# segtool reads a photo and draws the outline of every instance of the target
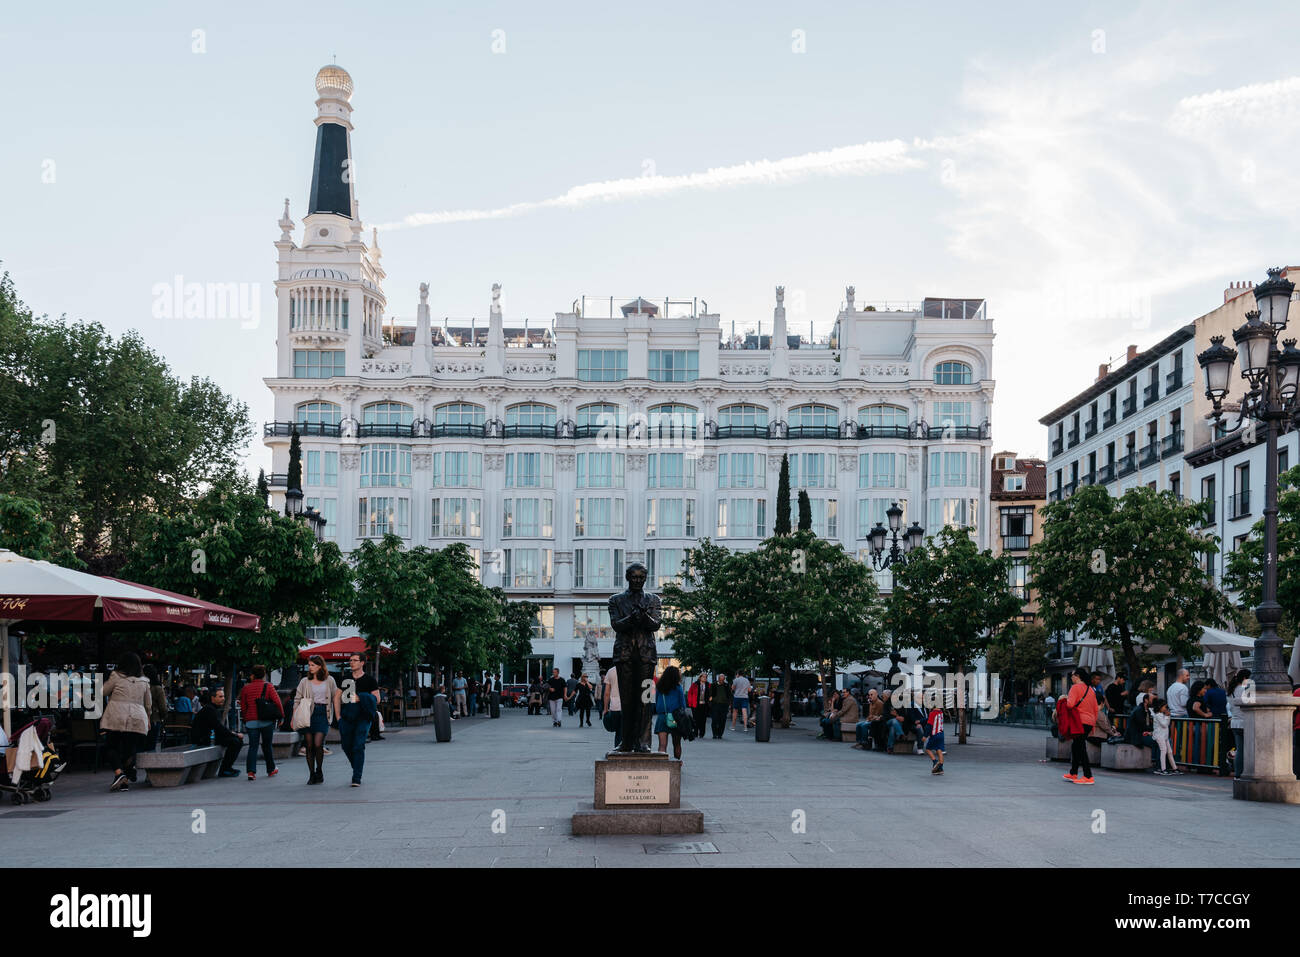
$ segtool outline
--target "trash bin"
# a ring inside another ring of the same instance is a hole
[[[452,736],[451,725],[451,711],[446,695],[440,693],[434,697],[432,710],[435,729],[436,742],[445,743],[450,741]]]
[[[490,700],[489,713],[491,718],[495,719],[500,717],[500,692],[492,692]]]
[[[762,695],[757,699],[755,736],[755,740],[759,742],[769,742],[770,738],[772,714],[772,698],[767,695]]]

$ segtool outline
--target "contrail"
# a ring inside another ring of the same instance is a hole
[[[925,166],[922,161],[908,154],[913,148],[899,139],[870,142],[803,154],[773,161],[762,160],[675,176],[644,176],[577,185],[558,196],[536,201],[527,201],[490,209],[472,209],[410,214],[399,221],[378,225],[386,231],[429,225],[514,217],[542,209],[560,207],[574,208],[598,202],[611,202],[662,195],[685,190],[794,182],[816,176],[862,175],[893,172]],[[916,142],[918,148],[926,149],[926,144]]]

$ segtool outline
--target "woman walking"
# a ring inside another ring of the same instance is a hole
[[[266,679],[265,665],[257,664],[251,668],[251,679],[239,692],[240,711],[246,716],[245,722],[249,737],[246,764],[247,780],[255,781],[259,744],[264,754],[268,777],[278,774],[272,748],[275,729],[283,718],[283,710],[277,690]]]
[[[657,716],[654,730],[658,734],[659,744],[659,752],[667,754],[668,737],[672,736],[675,758],[680,760],[682,756],[681,735],[683,730],[675,723],[669,723],[673,718],[673,712],[686,709],[686,697],[680,685],[680,672],[676,666],[669,666],[662,674],[656,687],[655,708]]]
[[[711,702],[711,722],[712,738],[717,739],[722,739],[725,729],[730,702],[729,687],[725,674],[718,673],[713,686]],[[703,732],[703,726],[699,731]]]
[[[324,741],[331,725],[337,717],[334,712],[334,703],[337,686],[332,676],[328,675],[323,658],[318,655],[311,655],[308,661],[308,676],[301,680],[295,692],[293,712],[298,712],[299,701],[310,702],[311,708],[310,722],[305,729],[307,758],[310,774],[308,785],[324,783],[322,766],[324,753]]]
[[[127,653],[104,687],[103,696],[107,701],[99,726],[107,732],[107,745],[115,777],[109,790],[120,791],[129,790],[129,782],[136,779],[135,756],[144,746],[150,727],[149,714],[152,698],[149,681],[142,676],[141,662],[135,653]]]
[[[593,705],[593,689],[586,674],[584,673],[575,689],[576,707],[580,728],[584,723],[588,727],[592,726],[590,718]]]
[[[1228,699],[1228,710],[1235,750],[1234,767],[1234,778],[1240,778],[1244,768],[1244,697],[1246,690],[1246,683],[1252,673],[1247,669],[1239,669],[1231,680],[1227,689]]]
[[[1097,698],[1091,687],[1091,676],[1087,669],[1080,667],[1071,674],[1072,685],[1062,707],[1073,713],[1069,733],[1072,742],[1070,771],[1063,776],[1065,780],[1082,785],[1094,785],[1087,753],[1087,737],[1096,723],[1097,709]]]

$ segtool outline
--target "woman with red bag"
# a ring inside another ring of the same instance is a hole
[[[1087,736],[1097,721],[1097,698],[1091,687],[1091,673],[1081,666],[1071,674],[1072,685],[1067,695],[1058,701],[1058,729],[1062,739],[1068,737],[1072,742],[1070,771],[1062,776],[1065,780],[1082,785],[1094,785],[1087,753]],[[1082,768],[1082,775],[1077,774]]]

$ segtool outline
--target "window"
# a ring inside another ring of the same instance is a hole
[[[506,427],[553,427],[556,422],[556,409],[551,406],[533,403],[522,403],[508,407],[506,411]]]
[[[971,402],[937,401],[934,404],[934,412],[935,420],[932,424],[944,429],[951,427],[968,427],[971,423]]]
[[[649,488],[695,488],[696,468],[696,460],[694,456],[683,453],[652,453],[647,456],[647,484]]]
[[[577,366],[577,376],[580,381],[620,381],[627,378],[627,350],[583,350],[579,349],[578,353]]]
[[[310,486],[317,486],[338,487],[338,451],[326,451],[308,450],[305,455],[306,465],[305,485]]]
[[[503,502],[503,516],[502,537],[536,537],[549,538],[554,537],[553,518],[554,502],[549,498],[505,498]]]
[[[413,408],[406,404],[387,402],[380,402],[367,405],[363,408],[362,423],[368,425],[410,425],[413,420]]]
[[[506,453],[506,487],[553,487],[553,453]]]
[[[293,378],[326,378],[345,375],[344,350],[293,350]]]
[[[620,579],[624,552],[623,548],[580,548],[574,550],[574,588],[617,588]]]
[[[523,588],[552,587],[552,550],[533,548],[511,548],[503,550],[503,563],[502,580],[504,587]]]
[[[367,496],[358,498],[358,537],[363,538],[382,537],[387,534],[395,534],[403,538],[410,538],[409,523],[410,503],[408,498]]]
[[[485,407],[469,403],[446,403],[436,407],[434,411],[434,425],[449,426],[480,426],[485,424]]]
[[[858,488],[906,488],[906,453],[861,453],[859,457]]]
[[[931,452],[929,483],[931,487],[963,487],[978,482],[977,476],[969,476],[976,481],[968,483],[968,452]]]
[[[677,404],[662,404],[648,409],[649,427],[653,433],[659,434],[663,433],[674,434],[693,435],[696,428],[697,410],[689,406]]]
[[[540,606],[538,613],[534,618],[532,624],[532,637],[533,641],[554,639],[554,606]]]
[[[362,445],[360,469],[360,486],[365,487],[398,487],[409,488],[411,484],[411,447],[407,445],[384,444]]]
[[[765,538],[767,534],[766,515],[768,502],[764,499],[732,498],[719,500],[717,504],[717,536],[721,538]]]
[[[1278,474],[1280,475],[1287,471],[1289,467],[1289,449],[1284,448],[1279,450],[1278,455]]]
[[[615,636],[611,623],[607,604],[574,605],[574,637],[581,641],[590,636],[598,640],[613,640]],[[615,582],[612,587],[619,587],[620,582]]]
[[[817,536],[828,539],[838,538],[837,499],[810,498],[812,524],[811,529]],[[790,527],[795,528],[798,524],[798,495],[791,494]]]
[[[482,452],[461,452],[437,452],[432,454],[432,486],[437,487],[465,487],[482,488]]]
[[[1027,560],[1023,559],[1013,559],[1008,570],[1008,584],[1012,593],[1022,601],[1029,601],[1029,572]]]
[[[661,587],[667,583],[680,581],[686,557],[686,550],[682,548],[652,548],[646,550],[648,576],[648,580],[654,587]]]
[[[668,382],[696,381],[699,376],[698,368],[699,356],[698,350],[649,350],[649,377],[651,381]]]
[[[936,364],[934,375],[934,383],[949,385],[967,385],[972,383],[972,371],[970,366],[964,362],[952,361],[946,361]]]
[[[790,410],[788,424],[790,428],[838,428],[838,413],[836,409],[827,405],[810,404],[795,407]]]
[[[1022,475],[1010,475],[1004,477],[1004,491],[1025,491],[1025,484],[1026,476]]]
[[[647,500],[647,508],[646,537],[695,537],[695,500],[678,498],[652,498]]]
[[[607,403],[593,403],[577,408],[577,425],[592,430],[608,428],[616,428],[621,429],[625,427],[625,417],[623,409],[619,406]]]
[[[1028,550],[1033,533],[1034,511],[1033,506],[1015,506],[1000,508],[1000,531],[1004,550]]]
[[[620,498],[580,498],[575,499],[575,537],[611,538],[623,538],[625,534],[625,500]]]
[[[305,506],[316,508],[325,520],[324,534],[327,539],[337,539],[337,498],[324,498],[306,497],[304,501]]]
[[[908,527],[907,501],[876,497],[877,498],[859,498],[857,505],[857,538],[862,539],[869,537],[870,531],[878,523],[888,528],[888,520],[887,511],[896,500],[904,512],[900,520],[900,532]]]
[[[431,523],[430,534],[432,538],[449,537],[465,537],[482,538],[481,515],[481,499],[475,498],[449,497],[450,498],[433,498],[431,502]]]
[[[1006,456],[997,458],[998,463],[997,468],[1006,471],[1014,471],[1016,467],[1016,459],[1012,456]]]
[[[879,404],[861,408],[858,413],[860,424],[871,427],[890,427],[902,429],[907,429],[909,425],[907,409],[894,405]]]
[[[321,425],[338,425],[341,420],[341,407],[336,404],[328,402],[309,402],[298,405],[296,409],[296,421],[300,424]]]
[[[834,456],[821,453],[795,453],[788,456],[790,472],[790,486],[792,490],[792,502],[798,497],[794,490],[800,488],[817,488],[834,487],[836,483]]]
[[[929,499],[929,512],[927,530],[928,534],[935,534],[944,526],[975,528],[978,514],[978,500],[962,498]]]
[[[576,454],[576,488],[622,488],[625,484],[625,458],[623,453],[603,452],[592,452]]]
[[[764,453],[747,453],[722,453],[718,455],[718,488],[766,488],[766,457]]]
[[[768,413],[765,408],[748,404],[733,404],[720,409],[718,415],[718,428],[740,428],[758,430],[765,430],[768,424]]]

